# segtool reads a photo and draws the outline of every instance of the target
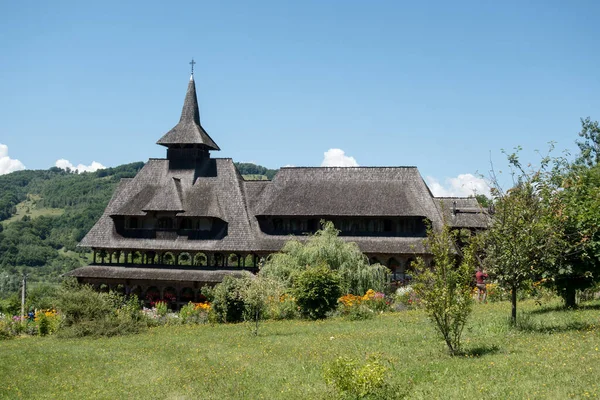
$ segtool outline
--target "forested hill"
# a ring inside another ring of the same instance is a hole
[[[86,263],[88,258],[85,252],[76,248],[78,243],[101,215],[120,179],[134,176],[144,164],[139,162],[105,169],[90,173],[76,173],[53,167],[48,170],[26,170],[0,176],[0,248],[0,274],[5,278],[0,280],[0,292],[6,291],[12,282],[6,278],[17,274],[27,268],[33,280],[54,281],[62,273]]]
[[[257,180],[266,179],[270,180],[274,177],[278,170],[276,169],[268,169],[265,167],[251,163],[238,163],[234,163],[241,175],[242,175],[247,179],[259,179]]]
[[[16,283],[16,279],[6,279],[7,276],[16,276],[26,269],[34,280],[54,281],[63,273],[88,262],[88,252],[75,246],[81,240],[101,215],[121,178],[131,178],[143,167],[144,163],[137,162],[112,168],[103,169],[92,173],[78,173],[67,171],[54,167],[47,170],[23,170],[0,176],[0,295]],[[271,179],[277,171],[249,163],[235,163],[239,171],[247,179]]]

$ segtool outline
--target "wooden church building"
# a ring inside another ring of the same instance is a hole
[[[179,123],[158,140],[157,144],[167,147],[166,158],[150,159],[134,178],[122,179],[102,216],[79,245],[93,249],[93,263],[69,272],[81,282],[113,289],[119,288],[147,300],[168,299],[176,305],[198,300],[200,288],[206,284],[217,284],[226,274],[237,275],[257,271],[263,259],[280,250],[292,234],[302,239],[318,229],[322,219],[333,221],[343,239],[355,242],[371,261],[385,264],[391,269],[393,283],[402,284],[416,256],[428,257],[422,243],[426,235],[426,221],[439,227],[445,212],[447,223],[457,228],[481,229],[486,227],[487,217],[474,198],[435,198],[415,167],[284,167],[269,181],[246,181],[229,158],[213,158],[210,153],[221,149],[201,125],[193,73],[189,82]]]

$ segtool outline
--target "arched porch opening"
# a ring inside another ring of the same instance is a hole
[[[401,263],[394,257],[390,257],[387,262],[387,266],[391,273],[391,281],[392,285],[396,286],[400,286],[404,285],[404,270],[401,265]]]
[[[139,300],[143,300],[142,297],[142,290],[141,286],[137,285],[132,288],[131,289],[129,294],[132,296],[136,295]]]
[[[134,251],[131,253],[132,263],[133,264],[141,264],[142,262],[142,253],[139,251]]]
[[[234,253],[228,254],[226,266],[228,267],[233,266],[237,266],[239,267],[241,262],[240,259],[239,255]]]
[[[166,265],[175,265],[175,259],[176,261],[175,255],[171,252],[165,252],[162,256],[162,263]]]
[[[185,304],[186,304],[190,302],[194,302],[195,298],[195,293],[193,289],[189,287],[185,287],[181,290],[180,301]]]
[[[166,287],[163,291],[163,299],[169,306],[172,309],[176,308],[176,303],[178,298],[177,294],[177,290],[173,287]]]
[[[177,262],[177,265],[188,266],[192,265],[192,258],[188,252],[183,252],[179,254]]]
[[[161,295],[160,290],[157,286],[152,286],[148,288],[144,294],[144,299],[147,304],[152,307],[156,304],[155,303],[161,300]]]
[[[221,253],[215,253],[214,256],[214,266],[219,267],[224,267],[225,265],[226,260],[223,254]]]
[[[157,255],[155,251],[147,251],[145,254],[145,264],[149,264],[153,265],[157,263]]]
[[[193,265],[198,266],[207,266],[208,264],[208,258],[206,254],[201,252],[195,254],[193,260]]]

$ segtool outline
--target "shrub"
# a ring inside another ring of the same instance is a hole
[[[59,292],[57,307],[62,317],[62,322],[57,333],[60,337],[111,336],[135,333],[148,326],[139,311],[139,302],[135,296],[128,299],[116,292],[104,293],[95,292],[89,285],[79,285],[72,283],[67,283]]]
[[[227,323],[240,322],[243,320],[243,316],[245,309],[245,305],[243,297],[243,291],[249,283],[248,278],[237,278],[230,276],[225,276],[222,282],[215,286],[213,293],[213,300],[211,310],[209,317],[216,322]]]
[[[163,317],[167,315],[168,311],[168,309],[167,302],[163,301],[159,301],[155,303],[156,312],[158,316]]]
[[[7,299],[0,300],[0,312],[9,315],[19,315],[21,308],[21,301],[20,297],[17,293],[13,293],[10,297],[6,298]]]
[[[45,284],[41,284],[32,288],[33,289],[27,291],[27,300],[26,309],[51,309],[55,307],[56,300],[58,289],[54,286],[49,285]]]
[[[83,321],[98,320],[102,319],[115,311],[113,305],[109,302],[107,294],[98,292],[88,285],[70,285],[62,289],[59,293],[57,301],[57,306],[64,318],[63,325],[66,327],[71,326]]]
[[[212,303],[214,299],[214,287],[208,286],[209,285],[204,285],[200,290],[201,297],[203,297],[206,301],[207,302]]]
[[[277,297],[273,297],[269,299],[266,318],[271,319],[277,320],[294,319],[299,317],[298,307],[295,299],[292,295],[287,293],[283,293]]]
[[[389,368],[384,365],[379,356],[369,356],[362,364],[355,360],[350,358],[341,356],[324,368],[324,377],[328,385],[332,385],[339,394],[341,398],[391,398],[395,397],[386,381],[389,373]]]
[[[4,340],[13,338],[12,329],[11,324],[12,326],[12,322],[10,318],[1,313],[0,314],[0,340]]]
[[[324,265],[314,267],[309,267],[297,276],[293,284],[293,291],[301,314],[306,317],[313,319],[320,319],[324,318],[328,312],[334,310],[337,306],[337,301],[341,294],[340,279],[339,275]]]

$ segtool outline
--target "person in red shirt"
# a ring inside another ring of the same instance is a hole
[[[476,278],[476,286],[478,289],[478,301],[481,302],[483,301],[485,303],[487,298],[486,283],[487,278],[488,280],[488,275],[484,269],[483,271],[481,267],[477,267]]]

